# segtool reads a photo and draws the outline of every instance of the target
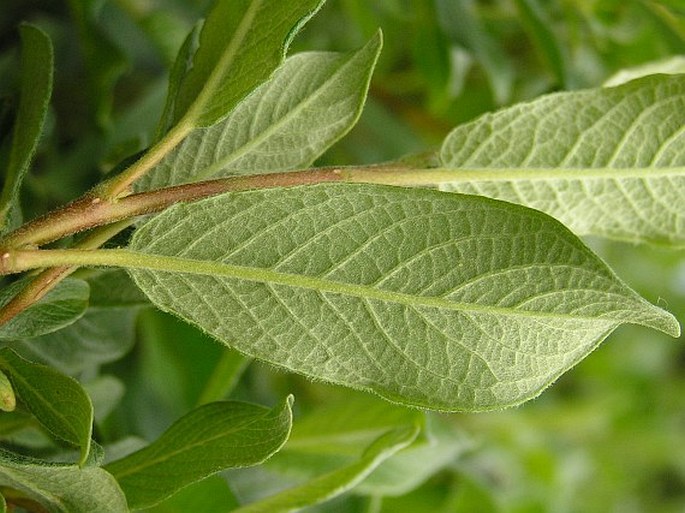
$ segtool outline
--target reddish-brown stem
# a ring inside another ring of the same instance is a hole
[[[0,251],[29,246],[39,246],[88,229],[141,215],[158,212],[177,202],[193,201],[231,191],[302,185],[342,180],[341,171],[335,168],[325,168],[315,170],[254,175],[221,179],[175,186],[136,194],[113,200],[104,199],[90,193],[58,210],[37,218],[4,237],[0,242]]]

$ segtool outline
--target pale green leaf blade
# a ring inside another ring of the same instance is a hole
[[[540,212],[491,199],[426,190],[351,184],[331,184],[297,188],[233,193],[169,209],[138,230],[130,244],[135,254],[125,261],[137,283],[157,306],[180,316],[245,354],[311,377],[375,393],[393,401],[440,410],[477,410],[509,406],[536,396],[557,377],[589,353],[612,329],[625,322],[645,324],[675,335],[680,329],[673,316],[650,304],[621,282],[610,269],[559,222]]]
[[[419,427],[413,426],[387,432],[371,444],[359,460],[351,464],[309,481],[299,486],[289,489],[270,497],[234,510],[237,513],[270,513],[275,511],[284,512],[294,511],[329,500],[353,488],[364,480],[379,465],[393,455],[410,444],[416,437],[419,431]]]
[[[154,189],[176,184],[240,174],[253,174],[307,167],[327,149],[349,131],[356,122],[363,106],[372,72],[382,44],[380,32],[358,51],[347,55],[319,52],[302,53],[287,59],[270,80],[257,89],[223,120],[208,128],[195,129],[148,174],[137,183],[139,190]]]
[[[658,243],[679,246],[685,246],[685,75],[648,77],[617,87],[553,94],[488,115],[456,128],[446,139],[441,151],[442,166],[454,169],[455,181],[440,186],[445,190],[483,195],[518,203],[547,212],[581,235],[596,235],[630,241]]]
[[[218,0],[209,14],[200,35],[199,47],[193,59],[193,64],[180,85],[175,103],[177,121],[187,117],[194,126],[210,126],[224,116],[241,100],[257,86],[268,78],[281,63],[291,40],[308,19],[321,7],[323,0]]]
[[[130,508],[135,509],[153,506],[185,486],[225,469],[258,465],[280,449],[289,436],[292,420],[291,406],[293,397],[289,397],[282,405],[271,410],[257,405],[235,402],[217,402],[208,404],[194,410],[175,423],[154,443],[122,459],[109,463],[105,468],[114,475],[126,495]]]
[[[603,87],[613,87],[621,85],[636,79],[655,74],[685,74],[685,55],[677,55],[653,61],[628,68],[620,70],[603,82]]]
[[[63,281],[56,287],[45,295],[41,300],[25,310],[0,327],[0,341],[34,337],[50,333],[65,327],[77,321],[84,313],[88,305],[89,289],[88,284],[82,280],[70,278]],[[14,282],[0,290],[0,306],[7,304],[16,294],[20,292],[31,278]]]
[[[80,468],[75,465],[60,465],[36,460],[10,453],[0,448],[0,486],[18,490],[42,505],[50,513],[129,513],[124,495],[111,475],[97,466]]]
[[[36,364],[22,358],[7,347],[0,351],[0,367],[9,377],[16,394],[25,406],[47,430],[60,439],[80,448],[80,465],[86,462],[90,450],[93,416],[93,408],[89,397],[77,381],[49,367]]]
[[[20,188],[36,149],[43,129],[52,89],[53,63],[53,53],[51,41],[47,35],[35,26],[24,24],[20,29],[22,43],[21,66],[21,89],[18,111],[14,126],[8,165],[0,198],[0,234],[8,228],[9,214],[15,208]]]

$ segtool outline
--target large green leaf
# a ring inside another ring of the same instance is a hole
[[[21,87],[19,107],[13,130],[9,160],[0,197],[0,234],[9,227],[10,213],[17,208],[17,200],[20,188],[38,144],[45,120],[52,89],[53,61],[52,45],[48,36],[38,28],[25,24],[20,29],[22,44],[21,67]]]
[[[125,493],[130,507],[135,509],[153,506],[182,488],[224,469],[249,466],[259,464],[276,452],[285,442],[290,432],[292,419],[291,408],[292,400],[290,396],[282,405],[271,410],[255,405],[237,402],[216,402],[200,407],[183,417],[173,425],[154,443],[122,459],[109,463],[105,468],[114,475]]]
[[[192,66],[182,79],[175,102],[176,120],[187,117],[194,126],[209,126],[225,116],[241,100],[257,86],[268,78],[281,62],[292,39],[301,27],[320,7],[325,0],[217,0],[207,18],[200,35],[198,51],[194,55]]]
[[[318,477],[293,488],[289,489],[267,498],[234,510],[237,513],[253,513],[290,512],[331,499],[353,488],[365,479],[375,468],[394,454],[406,447],[415,439],[419,431],[418,427],[414,426],[397,429],[387,432],[374,441],[357,461],[346,466]]]
[[[74,465],[59,465],[36,460],[10,453],[0,448],[0,486],[17,490],[39,503],[50,513],[125,513],[129,511],[123,494],[113,477],[103,470],[96,467],[80,468]]]
[[[7,322],[0,326],[0,341],[35,337],[56,331],[77,321],[84,313],[88,305],[89,289],[88,284],[82,280],[70,278],[63,281],[56,287],[50,291],[39,301],[23,311]],[[4,306],[18,293],[24,288],[31,278],[27,278],[14,282],[0,290],[0,306]]]
[[[541,212],[490,199],[427,190],[351,184],[329,184],[306,187],[232,193],[189,204],[177,204],[136,231],[129,251],[101,252],[103,261],[129,266],[136,282],[156,305],[197,325],[220,340],[249,355],[311,377],[377,393],[397,402],[443,410],[480,410],[517,404],[534,396],[591,351],[617,326],[626,322],[645,324],[676,336],[680,328],[673,316],[650,304],[621,282],[610,269],[561,224]]]
[[[137,184],[140,189],[152,189],[170,185],[236,174],[253,174],[308,166],[353,126],[360,114],[365,98],[370,78],[381,47],[380,32],[365,46],[357,52],[346,55],[331,53],[305,53],[289,58],[267,83],[261,86],[236,108],[228,117],[211,127],[196,129]]]
[[[454,169],[455,181],[442,186],[446,190],[484,195],[522,204],[544,211],[558,218],[578,234],[590,234],[632,241],[643,241],[685,246],[685,75],[648,77],[617,87],[554,94],[487,115],[457,128],[445,140],[441,153],[442,165]]]
[[[85,464],[89,454],[93,419],[93,408],[89,397],[78,382],[49,367],[32,363],[22,358],[7,347],[0,351],[0,369],[8,374],[16,394],[25,406],[47,430],[60,439],[80,448],[80,465]]]

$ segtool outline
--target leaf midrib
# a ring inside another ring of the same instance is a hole
[[[535,319],[544,318],[548,319],[625,322],[619,319],[582,316],[553,312],[546,312],[519,310],[511,308],[455,302],[442,298],[419,296],[361,285],[322,279],[315,277],[291,274],[267,269],[243,266],[212,261],[199,260],[162,255],[153,255],[138,251],[120,249],[116,250],[84,251],[68,250],[71,264],[117,266],[134,269],[241,279],[248,281],[288,286],[298,288],[394,303],[411,306],[440,308],[455,311],[492,314]]]

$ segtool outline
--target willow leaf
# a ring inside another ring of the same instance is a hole
[[[75,465],[65,465],[49,463],[10,453],[0,448],[0,487],[18,490],[41,505],[44,509],[32,509],[32,511],[46,511],[50,513],[125,513],[129,512],[124,496],[113,477],[99,467],[80,468]]]
[[[488,115],[456,128],[446,139],[441,151],[442,166],[454,169],[455,181],[442,186],[443,190],[484,195],[529,206],[553,215],[580,235],[590,234],[624,240],[685,246],[685,75],[646,77],[618,87],[553,94]]]
[[[90,451],[93,416],[93,407],[89,397],[77,381],[47,366],[36,364],[22,358],[7,347],[0,351],[0,368],[8,374],[16,394],[25,406],[47,430],[60,439],[80,448],[80,465],[85,464]]]
[[[289,58],[266,84],[261,86],[235,108],[227,118],[210,127],[195,129],[148,174],[138,184],[139,189],[153,189],[176,184],[236,174],[252,174],[306,167],[353,127],[361,113],[373,69],[381,47],[381,36],[379,32],[370,42],[358,51],[347,55],[319,52],[302,53]]]
[[[179,86],[171,89],[178,92],[174,103],[177,121],[187,116],[194,126],[210,126],[224,116],[241,100],[257,86],[268,78],[282,61],[288,46],[299,29],[320,7],[324,0],[291,0],[286,2],[279,0],[218,0],[209,14],[200,35],[198,48],[188,73],[184,75]]]
[[[644,324],[676,336],[680,327],[672,316],[642,299],[560,223],[537,211],[481,197],[371,185],[331,184],[299,188],[231,193],[194,203],[175,205],[140,228],[133,237],[130,251],[101,252],[103,260],[129,266],[134,280],[157,306],[184,318],[239,351],[293,371],[319,379],[377,393],[393,401],[442,410],[479,410],[514,405],[534,396],[598,345],[614,328],[625,322]]]
[[[256,465],[264,461],[280,448],[289,436],[292,420],[292,397],[288,397],[282,405],[271,410],[255,405],[237,402],[214,402],[195,409],[172,425],[160,438],[150,445],[122,459],[109,463],[105,468],[114,475],[125,493],[130,507],[136,509],[153,506],[188,485],[227,468],[236,468]]]

